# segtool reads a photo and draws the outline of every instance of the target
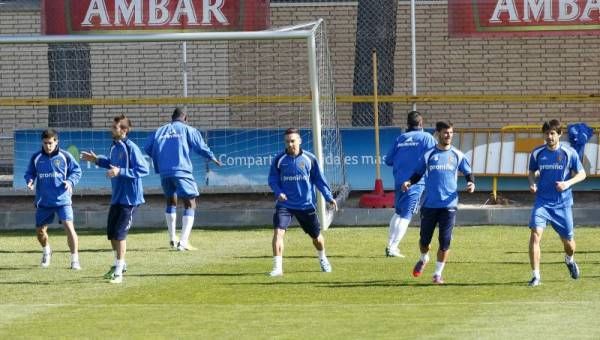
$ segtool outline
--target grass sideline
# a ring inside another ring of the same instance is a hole
[[[41,252],[33,232],[0,232],[0,338],[302,338],[455,338],[459,339],[506,338],[600,338],[600,329],[595,322],[600,302],[600,228],[577,228],[578,251],[576,257],[583,275],[578,281],[571,280],[563,262],[562,247],[555,233],[548,229],[542,243],[542,285],[533,289],[526,286],[530,273],[527,250],[529,233],[527,227],[458,227],[455,231],[450,260],[444,272],[447,285],[435,286],[430,283],[433,266],[430,262],[422,278],[412,278],[411,269],[418,256],[417,245],[418,229],[410,228],[401,246],[406,259],[383,257],[387,228],[381,227],[333,228],[326,232],[328,253],[334,273],[321,273],[310,239],[297,228],[288,231],[284,260],[284,278],[270,278],[265,275],[271,268],[271,231],[267,229],[243,230],[194,230],[191,240],[200,251],[180,253],[169,250],[165,231],[136,230],[129,235],[128,270],[123,285],[111,285],[101,278],[113,260],[104,235],[87,231],[80,232],[82,272],[67,270],[69,261],[64,232],[52,230],[50,238],[54,253],[50,269],[38,268]]]

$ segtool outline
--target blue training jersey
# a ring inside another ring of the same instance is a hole
[[[111,178],[112,193],[111,204],[118,204],[136,206],[144,203],[142,179],[141,178],[149,174],[149,170],[148,165],[140,149],[135,143],[128,139],[114,141],[110,149],[108,156],[98,156],[96,163],[98,166],[109,169],[113,166],[121,168],[118,176]]]
[[[27,184],[31,179],[35,181],[36,194],[35,201],[36,207],[53,207],[73,204],[71,198],[72,194],[67,191],[65,186],[64,181],[70,182],[72,189],[79,182],[82,172],[78,163],[70,153],[57,147],[50,155],[41,150],[33,154],[30,160],[24,177]]]
[[[277,201],[277,205],[291,209],[306,210],[311,208],[315,208],[316,196],[314,185],[320,191],[328,202],[332,202],[334,198],[315,157],[312,153],[301,150],[298,156],[293,156],[283,152],[277,155],[271,164],[268,183],[274,193],[276,198],[283,192],[287,197],[286,201]]]
[[[442,150],[436,147],[427,151],[419,161],[415,174],[425,175],[425,197],[423,207],[432,208],[449,208],[458,206],[457,179],[459,171],[466,176],[472,174],[471,166],[462,152],[453,146],[448,150]]]
[[[193,168],[190,156],[193,151],[206,158],[212,160],[216,159],[213,153],[205,142],[200,132],[195,128],[186,124],[178,119],[162,126],[149,136],[144,147],[145,152],[152,158],[154,169],[162,177],[174,177],[193,178],[192,172]]]
[[[573,205],[572,190],[569,188],[561,193],[556,190],[556,182],[569,180],[572,176],[572,172],[576,173],[583,170],[582,164],[575,150],[561,142],[556,150],[551,150],[544,145],[535,148],[530,155],[529,166],[529,170],[534,172],[539,170],[539,178],[537,184],[536,200],[535,205],[538,206],[561,207],[569,207]]]
[[[411,130],[401,134],[395,139],[394,143],[385,156],[385,164],[389,166],[393,166],[393,173],[396,187],[400,186],[411,177],[414,173],[418,163],[416,161],[428,150],[436,146],[435,138],[429,133],[421,129],[417,130]],[[423,184],[424,179],[421,179],[418,184]]]

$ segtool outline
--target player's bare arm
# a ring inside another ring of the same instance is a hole
[[[529,185],[529,189],[531,193],[536,193],[537,191],[537,186],[536,182],[537,178],[537,171],[529,171],[528,177]]]
[[[580,171],[574,176],[570,179],[566,181],[557,181],[556,184],[556,189],[558,192],[562,192],[568,189],[572,186],[582,181],[586,178],[586,174],[584,170]]]
[[[82,151],[80,155],[80,158],[83,160],[95,163],[97,160],[97,155],[91,150],[87,152],[86,151]]]

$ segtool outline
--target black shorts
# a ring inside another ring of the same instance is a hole
[[[132,206],[116,204],[117,205],[111,205],[108,216],[107,227],[107,238],[110,240],[125,240],[132,223],[132,218],[137,206]]]
[[[281,207],[277,207],[273,219],[273,225],[275,229],[280,229],[287,230],[291,223],[292,217],[296,217],[301,227],[311,238],[316,239],[320,234],[320,224],[315,209],[303,210],[298,210]]]
[[[452,238],[452,233],[455,222],[457,207],[441,208],[431,208],[421,207],[421,214],[420,241],[420,246],[428,246],[431,242],[436,225],[438,225],[439,229],[438,237],[440,250],[445,251],[449,249]]]

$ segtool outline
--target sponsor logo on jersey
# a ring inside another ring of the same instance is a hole
[[[396,144],[398,148],[403,147],[414,147],[419,145],[419,143],[414,141],[413,140],[413,136],[409,137],[404,141],[400,143]]]
[[[431,171],[435,170],[448,171],[454,171],[455,169],[455,167],[449,164],[436,164],[432,165],[429,165],[429,170]]]
[[[177,131],[171,130],[165,134],[160,136],[158,140],[165,139],[179,138],[182,136],[176,132]]]
[[[40,173],[38,174],[38,178],[42,179],[53,178],[57,178],[61,176],[60,173],[54,172],[50,172],[52,173]]]
[[[282,176],[282,181],[298,182],[301,181],[307,181],[309,180],[309,176],[300,175],[296,175],[294,176]]]
[[[540,170],[563,170],[564,168],[565,167],[561,164],[547,164],[545,165],[540,165]]]

